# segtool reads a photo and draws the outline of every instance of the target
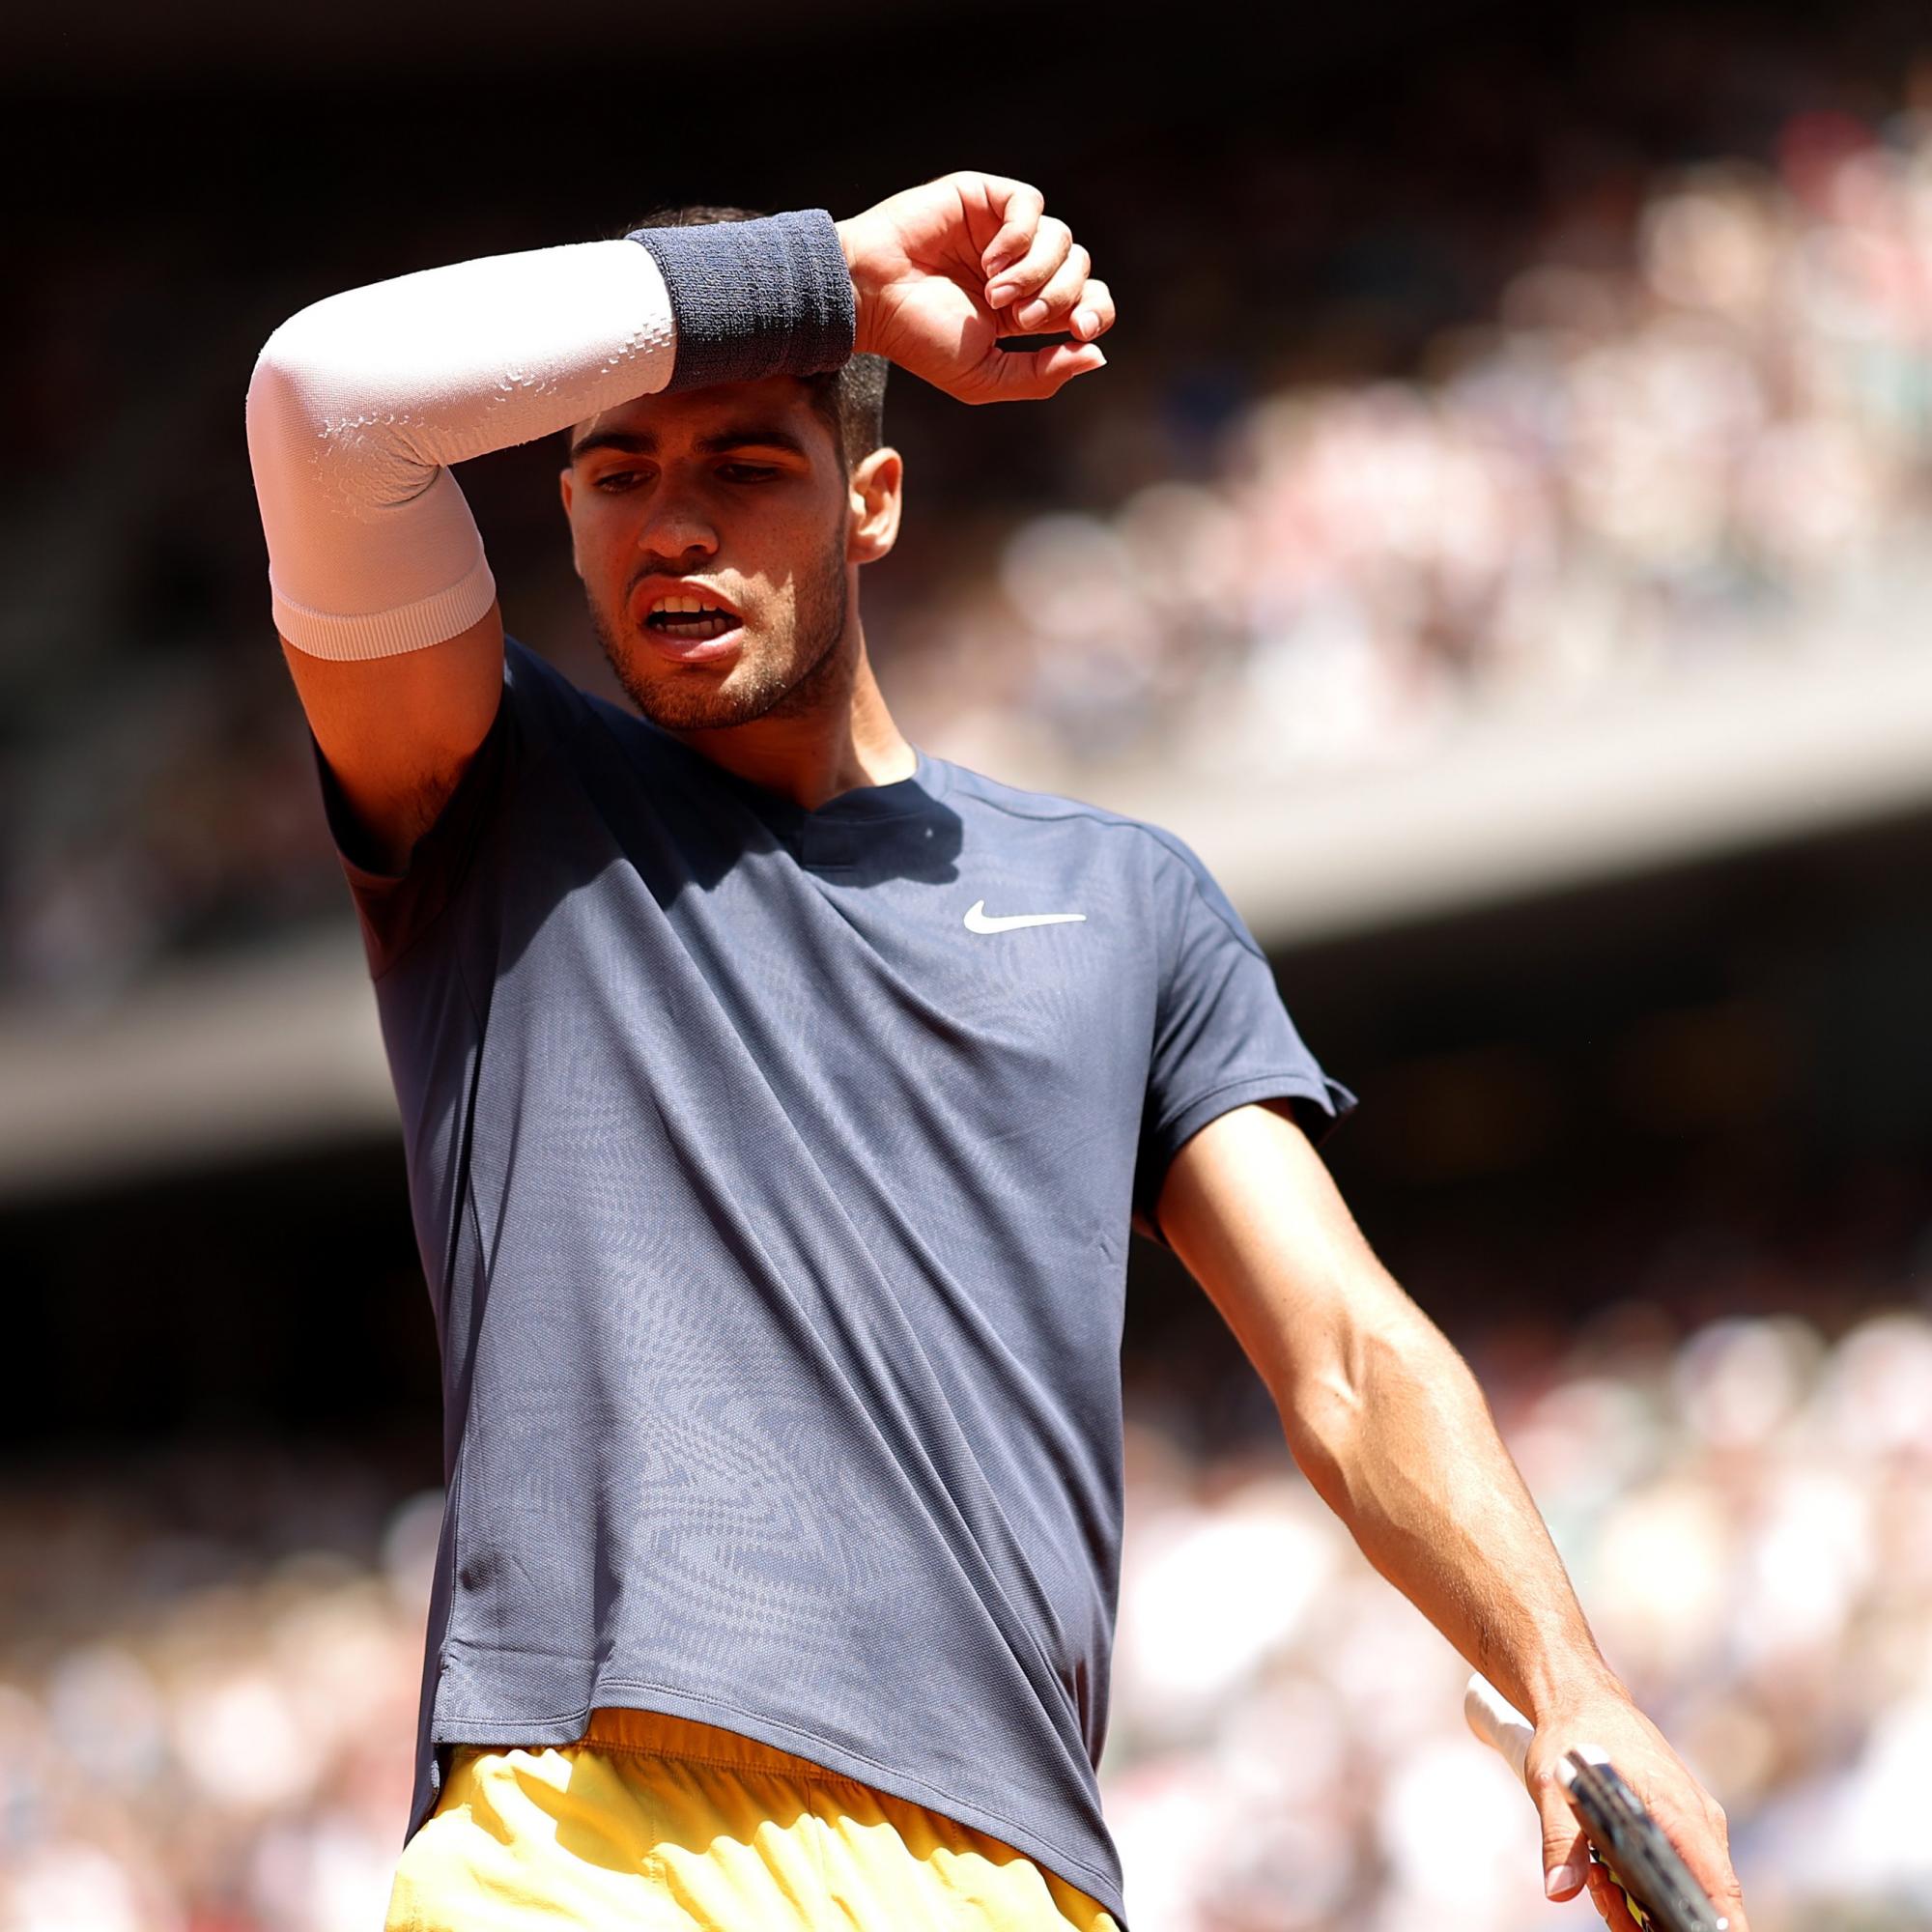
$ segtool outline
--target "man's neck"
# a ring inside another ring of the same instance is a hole
[[[844,791],[894,782],[911,777],[918,766],[914,749],[896,727],[874,679],[861,633],[849,652],[839,648],[823,688],[795,709],[789,702],[748,724],[717,729],[677,732],[683,742],[730,772],[811,811]]]

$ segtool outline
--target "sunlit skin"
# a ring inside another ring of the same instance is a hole
[[[736,774],[811,809],[843,790],[910,777],[916,755],[889,714],[870,668],[860,612],[859,571],[889,553],[897,533],[903,466],[896,450],[878,448],[843,475],[834,435],[802,383],[786,376],[639,398],[576,425],[559,489],[591,623],[622,686],[642,714]],[[654,595],[687,581],[695,594],[714,593],[744,619],[727,651],[704,662],[678,662],[655,643],[644,617]],[[633,447],[599,446],[605,437],[625,437]]]

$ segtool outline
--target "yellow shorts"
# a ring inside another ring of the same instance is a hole
[[[1094,1901],[1009,1845],[936,1813],[726,1729],[657,1714],[612,1708],[594,1711],[584,1739],[562,1747],[455,1746],[438,1808],[407,1844],[397,1869],[384,1932],[531,1932],[557,1926],[648,1932],[1119,1932],[1114,1918]]]

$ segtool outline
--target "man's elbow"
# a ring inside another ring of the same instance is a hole
[[[1383,1312],[1378,1320],[1350,1324],[1325,1350],[1300,1364],[1294,1376],[1274,1392],[1288,1444],[1296,1463],[1332,1509],[1348,1494],[1350,1471],[1364,1440],[1376,1431],[1401,1432],[1414,1403],[1469,1375],[1466,1366],[1441,1331],[1411,1303]]]
[[[276,456],[299,469],[295,457],[311,458],[313,440],[327,429],[327,412],[323,392],[326,385],[326,362],[304,319],[310,311],[300,311],[272,331],[259,350],[244,397],[244,421],[249,451],[259,473],[267,457]]]
[[[1365,1424],[1374,1391],[1383,1378],[1380,1360],[1393,1344],[1390,1338],[1378,1332],[1350,1331],[1314,1359],[1296,1364],[1295,1372],[1272,1391],[1293,1460],[1332,1507],[1331,1490],[1339,1480],[1350,1446]]]
[[[431,483],[439,466],[417,452],[414,436],[422,420],[409,383],[396,373],[391,353],[382,345],[376,315],[351,293],[322,298],[290,316],[268,336],[258,353],[243,400],[245,439],[259,496],[267,491],[276,508],[298,502],[309,515],[321,507],[355,524],[417,497]]]
[[[408,412],[387,368],[388,356],[376,317],[351,291],[324,297],[290,315],[271,331],[259,349],[247,389],[246,408],[251,425],[264,418],[278,425],[297,426],[305,438],[338,431],[347,416],[370,431],[388,429],[396,413]]]

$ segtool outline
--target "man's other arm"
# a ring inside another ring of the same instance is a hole
[[[1525,1776],[1543,1822],[1546,1877],[1569,1869],[1548,1895],[1568,1898],[1583,1884],[1588,1851],[1553,1771],[1565,1750],[1581,1741],[1602,1745],[1738,1932],[1747,1932],[1722,1813],[1631,1698],[1600,1653],[1555,1548],[1465,1360],[1375,1258],[1315,1150],[1282,1106],[1239,1106],[1209,1122],[1174,1155],[1156,1202],[1161,1232],[1217,1307],[1273,1395],[1293,1458],[1378,1571],[1414,1603],[1460,1653],[1536,1723]]]

